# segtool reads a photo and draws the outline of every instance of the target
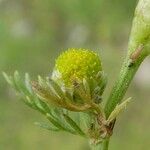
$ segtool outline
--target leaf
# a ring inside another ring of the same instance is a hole
[[[47,113],[46,116],[49,121],[56,127],[62,130],[66,130],[65,129],[61,124],[58,124],[60,123],[56,121],[50,116],[51,115]]]
[[[56,127],[60,129],[61,130],[69,132],[73,134],[75,134],[75,132],[71,130],[70,129],[63,126],[62,123],[57,120],[57,121],[50,116],[51,115],[47,113],[46,115],[48,120]]]
[[[64,114],[63,113],[64,118],[69,125],[80,135],[83,136],[85,136],[85,134],[81,129],[76,123],[76,122],[73,121],[68,115]]]
[[[12,88],[13,88],[17,91],[19,91],[19,89],[14,80],[14,77],[10,76],[9,76],[4,72],[3,71],[3,75],[8,84],[10,84]]]
[[[57,120],[59,120],[60,123],[62,120],[63,109],[62,108],[58,108],[54,107],[55,108],[52,108],[51,112],[51,116]]]
[[[17,90],[18,88],[18,91],[22,92],[21,91],[22,86],[21,83],[21,79],[19,74],[18,71],[15,71],[14,74],[14,83],[16,87]]]
[[[63,98],[65,101],[65,95],[61,88],[54,80],[50,79],[49,82],[49,83],[55,92],[57,96],[58,95],[59,98]]]
[[[52,117],[54,119],[58,122],[65,128],[69,129],[69,130],[73,131],[71,127],[69,126],[71,125],[66,124],[66,121],[64,119],[64,115],[63,117],[64,112],[68,112],[66,109],[58,108],[55,107],[51,109],[51,114],[50,114]]]
[[[39,100],[39,103],[45,112],[46,113],[51,113],[51,110],[47,103],[43,102],[45,101]]]
[[[70,118],[73,118],[71,119],[75,121],[73,122],[77,122],[76,123],[80,128],[80,114],[82,113],[72,112],[74,111],[69,111],[65,109],[63,113],[63,114],[67,114]]]
[[[32,93],[33,93],[32,87],[31,84],[30,77],[28,73],[26,73],[25,76],[25,85],[29,92]]]
[[[55,111],[55,113],[51,113],[54,108],[50,108],[48,104],[42,100],[44,98],[51,101],[57,105],[60,105],[60,99],[57,98],[52,95],[50,89],[47,85],[46,80],[43,80],[40,76],[39,79],[41,83],[42,81],[41,85],[47,87],[47,88],[42,87],[36,83],[35,85],[35,83],[31,85],[31,83],[29,75],[26,72],[25,77],[25,81],[22,81],[22,80],[17,70],[15,72],[13,77],[10,76],[10,77],[5,73],[3,73],[4,76],[7,82],[20,93],[22,97],[25,104],[34,109],[47,116],[47,117],[52,124],[58,128],[62,130],[67,131],[74,134],[76,133],[66,124],[64,119],[62,115],[64,113],[59,111],[59,113]],[[36,93],[40,95],[40,97],[37,97]],[[34,89],[34,92],[31,90]],[[56,85],[55,83],[55,87],[56,89]],[[58,110],[62,108],[57,109]]]
[[[93,123],[92,118],[93,118],[93,114],[88,113],[90,114],[83,113],[79,113],[79,117],[80,121],[79,119],[80,123],[80,127],[81,125],[83,129],[89,129],[91,123]]]
[[[31,97],[26,96],[26,98],[23,98],[23,102],[30,107],[37,110],[37,106],[36,108],[34,101],[29,98]]]
[[[52,131],[60,131],[58,128],[54,127],[51,126],[43,123],[37,122],[35,122],[35,126],[36,125],[44,129]]]
[[[108,118],[106,122],[108,124],[112,122],[120,113],[120,112],[124,110],[129,102],[130,102],[131,98],[130,96],[129,98],[125,100],[125,101],[118,105],[116,107],[112,112]]]
[[[25,84],[21,79],[20,75],[19,75],[18,71],[15,71],[14,76],[14,83],[17,89],[20,93],[26,95],[24,96],[30,95],[30,93],[26,87]]]
[[[2,72],[3,75],[8,84],[10,84],[12,87],[13,85],[12,77],[8,76],[5,72]]]
[[[59,99],[55,96],[53,95],[51,90],[48,88],[43,87],[38,84],[39,83],[33,82],[32,83],[32,87],[34,91],[39,98],[48,102],[52,102],[51,103],[56,105],[59,106],[61,105],[61,99]]]

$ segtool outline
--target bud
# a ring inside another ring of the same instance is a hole
[[[135,12],[135,16],[133,22],[131,34],[130,38],[129,47],[129,54],[130,54],[136,50],[140,45],[143,45],[143,49],[145,53],[146,51],[146,55],[149,55],[150,53],[150,0],[139,0],[139,2],[136,8]]]
[[[83,80],[84,79],[89,79],[94,77],[95,78],[98,73],[98,72],[102,71],[101,62],[99,56],[95,52],[83,49],[69,49],[60,55],[56,60],[56,62],[54,70],[52,76],[53,79],[64,83],[65,86],[72,86],[72,85],[75,80],[79,82]]]

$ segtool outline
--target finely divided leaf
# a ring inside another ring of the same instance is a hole
[[[131,98],[131,97],[125,100],[125,101],[118,105],[116,107],[112,112],[108,118],[106,122],[107,122],[107,124],[111,123],[120,113],[120,112],[124,110],[129,102],[130,102]]]
[[[85,134],[82,130],[76,123],[76,122],[71,119],[68,115],[64,114],[63,115],[66,121],[78,134],[82,136],[85,136]]]
[[[50,126],[50,125],[44,123],[36,122],[35,121],[35,125],[36,125],[47,130],[54,131],[60,131],[58,128]]]

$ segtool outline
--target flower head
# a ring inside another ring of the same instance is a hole
[[[73,80],[75,79],[79,80],[88,79],[97,75],[98,73],[98,72],[102,71],[101,62],[99,56],[94,52],[89,50],[83,49],[68,49],[68,50],[61,54],[56,60],[55,68],[53,73],[52,78],[63,81],[64,84],[68,86],[69,85],[71,85]]]

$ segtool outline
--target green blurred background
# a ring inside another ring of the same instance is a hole
[[[70,47],[77,48],[85,48],[92,49],[98,52],[102,56],[104,70],[108,75],[108,85],[104,97],[106,99],[115,80],[119,71],[124,56],[126,52],[128,39],[130,31],[136,0],[0,0],[0,72],[5,71],[10,74],[17,70],[22,73],[29,72],[33,79],[39,74],[43,76],[50,75],[56,58],[60,52]],[[27,107],[17,98],[13,91],[6,83],[0,74],[0,150],[48,150],[52,149],[57,150],[89,150],[88,143],[85,139],[64,133],[58,133],[48,132],[35,126],[33,122],[37,121],[46,120],[43,116]],[[138,72],[128,91],[126,96],[132,96],[133,99],[128,108],[118,119],[110,146],[110,150],[147,150],[149,145],[150,133],[150,106],[149,94],[150,88],[150,60],[147,59]]]

